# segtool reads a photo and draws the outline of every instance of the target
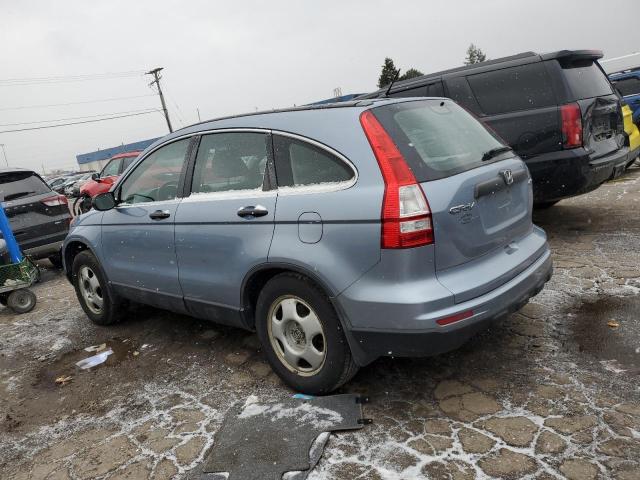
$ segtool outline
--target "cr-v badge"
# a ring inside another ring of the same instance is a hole
[[[456,215],[462,212],[467,212],[471,210],[472,210],[475,205],[475,201],[473,201],[473,202],[452,207],[449,209],[449,213],[453,215]]]

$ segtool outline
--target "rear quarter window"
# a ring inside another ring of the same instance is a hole
[[[41,178],[32,172],[10,172],[0,174],[0,200],[7,201],[43,194],[51,192],[51,190]]]
[[[274,135],[275,162],[277,182],[279,187],[298,187],[345,184],[355,178],[355,172],[342,160],[323,149],[304,141],[278,135]]]
[[[636,95],[640,94],[640,78],[634,77],[618,80],[612,83],[622,96],[627,96]]]
[[[482,110],[486,114],[491,115],[551,106],[557,103],[548,73],[542,63],[535,63],[468,76],[467,79]]]
[[[561,64],[563,74],[571,95],[571,100],[578,100],[609,95],[613,93],[611,85],[608,79],[604,73],[595,62],[591,60],[574,62],[566,64]]]
[[[417,180],[421,182],[440,179],[483,165],[482,159],[484,152],[504,146],[489,130],[464,109],[451,100],[424,100],[389,104],[371,110],[392,138],[411,167]],[[499,155],[496,160],[504,157]]]

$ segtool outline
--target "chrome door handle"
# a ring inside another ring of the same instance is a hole
[[[268,214],[268,210],[264,206],[260,205],[254,206],[246,206],[241,208],[237,210],[237,215],[243,218],[251,218],[260,217],[264,216]]]
[[[154,220],[160,220],[165,219],[170,217],[170,212],[167,210],[157,210],[149,214],[149,217]]]

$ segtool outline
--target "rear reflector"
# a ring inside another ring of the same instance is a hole
[[[66,196],[62,195],[56,195],[54,196],[45,198],[40,201],[45,205],[51,207],[54,206],[67,205],[68,203]]]
[[[582,119],[580,107],[577,103],[572,103],[570,104],[562,105],[560,108],[562,123],[563,145],[564,148],[574,148],[581,147],[583,143],[583,138]]]
[[[379,165],[385,185],[381,217],[382,226],[381,243],[382,248],[388,249],[411,248],[434,243],[434,239],[430,208],[424,193],[402,155],[391,138],[370,110],[361,113],[360,120],[363,129],[368,139]]]
[[[447,325],[469,318],[473,316],[473,312],[472,310],[460,313],[447,317],[439,319],[435,322],[441,325]]]

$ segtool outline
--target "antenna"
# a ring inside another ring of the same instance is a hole
[[[389,85],[386,91],[384,96],[387,97],[388,97],[391,89],[394,83],[398,80],[400,73],[401,69],[398,69],[394,78],[390,84]]]

